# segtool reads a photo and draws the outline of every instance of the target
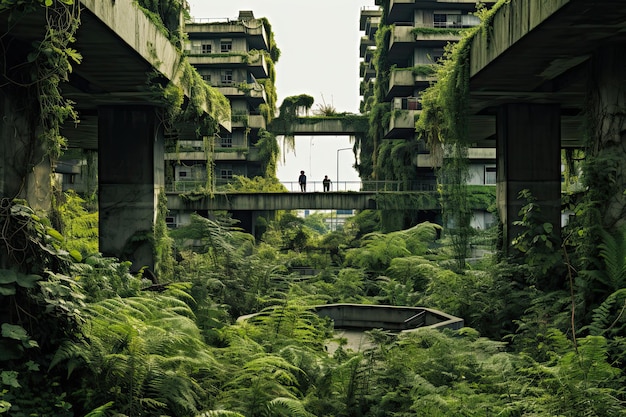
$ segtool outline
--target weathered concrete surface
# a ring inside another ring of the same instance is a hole
[[[333,320],[334,328],[360,329],[364,330],[381,328],[385,330],[400,331],[410,330],[422,327],[429,327],[459,329],[464,326],[464,320],[437,310],[420,307],[356,304],[343,303],[335,304],[320,305],[313,308],[320,317],[328,317]]]
[[[214,193],[212,197],[204,197],[196,201],[186,201],[180,194],[168,193],[168,209],[173,210],[238,210],[284,210],[313,208],[318,209],[374,209],[376,205],[374,199],[376,193],[343,192],[321,193],[301,193]]]
[[[167,192],[168,208],[172,210],[213,210],[248,211],[310,209],[325,209],[329,210],[340,209],[373,209],[392,208],[388,201],[397,195],[399,205],[393,209],[409,208],[427,210],[437,209],[437,199],[432,199],[436,203],[417,207],[411,204],[412,200],[404,197],[419,194],[408,192],[332,192],[322,193],[316,192],[302,193],[298,192],[288,193],[215,193],[211,196],[200,197],[195,201],[181,197],[180,193]],[[377,202],[377,197],[385,196]]]
[[[365,127],[359,123],[351,124],[348,119],[336,118],[338,119],[329,119],[317,117],[299,117],[289,126],[284,126],[281,122],[277,120],[272,123],[270,130],[276,134],[281,135],[287,134],[296,136],[300,135],[307,136],[326,136],[343,135],[352,136],[365,133]],[[355,119],[367,120],[367,116],[358,116],[354,115]]]
[[[78,125],[67,125],[62,133],[69,138],[70,146],[86,149],[97,149],[97,108],[103,105],[147,105],[164,106],[165,102],[146,87],[147,76],[156,70],[164,79],[183,89],[185,96],[190,96],[189,87],[182,78],[181,53],[138,7],[134,1],[128,0],[105,1],[101,0],[79,0],[82,6],[81,17],[81,24],[76,34],[76,42],[71,46],[83,55],[82,63],[75,66],[69,82],[63,85],[63,95],[75,102],[81,121]],[[230,131],[230,120],[221,120],[220,124]],[[208,108],[205,104],[203,110],[208,112]]]
[[[155,222],[159,191],[164,184],[164,146],[163,131],[159,124],[159,113],[151,106],[111,106],[100,109],[99,132],[103,139],[99,151],[99,249],[104,255],[120,257],[133,263],[132,267],[135,271],[145,266],[154,270],[152,230]]]
[[[591,2],[587,0],[513,0],[499,8],[487,33],[478,33],[471,39],[470,64],[470,114],[475,115],[469,122],[473,129],[473,140],[478,141],[490,138],[495,147],[495,125],[485,123],[485,115],[495,116],[500,105],[517,102],[528,103],[558,104],[561,108],[561,147],[581,146],[582,140],[582,117],[589,84],[592,80],[587,65],[594,51],[606,44],[623,44],[626,40],[626,2],[621,0],[598,0]]]

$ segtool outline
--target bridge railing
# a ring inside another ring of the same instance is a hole
[[[371,181],[345,181],[331,182],[329,192],[343,192],[347,191],[364,192],[382,192],[405,191],[436,191],[436,184],[431,182],[423,182],[417,181],[411,182],[384,180],[377,181],[372,179]],[[306,192],[323,192],[323,186],[322,181],[307,181]],[[280,182],[291,192],[300,192],[300,184],[295,180],[294,182]]]
[[[406,191],[436,191],[436,185],[432,182],[424,182],[418,181],[410,182],[385,180],[373,181],[345,181],[331,182],[329,192],[344,192],[348,191],[361,192],[383,192]],[[165,186],[167,192],[191,192],[206,189],[206,181],[199,181],[187,180],[185,181],[176,181]],[[324,192],[323,181],[307,181],[306,192]],[[291,182],[281,182],[288,192],[300,192],[300,184],[296,181]],[[223,179],[224,184],[217,183],[217,191],[220,192],[220,185],[226,185]]]

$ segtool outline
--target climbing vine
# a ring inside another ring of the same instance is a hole
[[[28,100],[27,106],[32,108],[27,111],[38,116],[39,124],[42,128],[39,137],[44,144],[47,155],[54,161],[61,155],[66,146],[66,139],[61,134],[61,127],[67,120],[78,121],[78,116],[71,101],[64,98],[61,93],[60,84],[68,80],[74,64],[80,64],[82,57],[71,45],[75,40],[74,36],[79,25],[80,7],[72,0],[25,0],[19,2],[4,0],[0,3],[0,12],[8,11],[10,19],[18,19],[18,15],[41,12],[41,6],[44,6],[45,27],[42,38],[34,41],[25,50],[17,51],[3,39],[3,51],[5,51],[2,76],[5,84],[14,88],[17,96]],[[11,54],[20,55],[23,62],[8,62]],[[26,94],[19,92],[25,88]]]

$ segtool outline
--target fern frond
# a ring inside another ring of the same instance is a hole
[[[620,288],[626,287],[626,234],[623,229],[614,234],[611,234],[604,230],[600,231],[603,241],[599,246],[600,250],[600,255],[605,262],[606,274],[599,277],[602,283],[608,286],[610,290],[615,291]]]
[[[597,336],[603,335],[619,321],[626,322],[626,288],[622,288],[609,295],[604,302],[593,311],[593,318],[591,323],[587,326],[582,329],[584,330],[589,330],[590,334]]]
[[[225,410],[209,410],[196,415],[195,417],[245,417],[244,415],[237,412]]]
[[[268,415],[272,416],[277,415],[283,415],[278,413],[282,411],[284,415],[287,415],[291,417],[315,417],[315,415],[307,412],[304,406],[301,401],[295,399],[282,397],[278,397],[270,401],[267,405]]]
[[[98,407],[87,414],[86,413],[85,417],[105,417],[107,413],[106,413],[108,409],[112,407],[114,403],[115,402],[111,401],[107,403],[99,407]]]
[[[50,363],[48,370],[50,370],[62,362],[67,361],[67,377],[69,378],[74,370],[80,366],[89,362],[90,348],[84,341],[79,342],[73,341],[72,342],[66,341],[57,349]]]

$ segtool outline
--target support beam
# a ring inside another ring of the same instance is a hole
[[[99,203],[100,251],[107,256],[114,256],[124,260],[130,260],[133,264],[132,269],[136,271],[143,267],[154,268],[153,227],[155,221],[159,190],[164,186],[164,153],[163,130],[159,124],[158,109],[150,106],[106,106],[99,109],[98,137],[99,141]]]
[[[7,88],[0,90],[0,197],[12,199],[17,198],[26,200],[32,209],[47,213],[51,207],[51,163],[39,134],[40,130],[38,117],[33,117],[34,103],[26,98],[25,90]]]
[[[512,224],[519,219],[518,213],[527,202],[517,199],[521,190],[528,189],[540,207],[543,220],[552,224],[557,231],[560,227],[560,177],[560,106],[550,104],[539,104],[517,103],[500,106],[497,116],[497,198],[499,214],[503,225],[504,251],[510,246],[512,241],[521,232],[520,227]]]

